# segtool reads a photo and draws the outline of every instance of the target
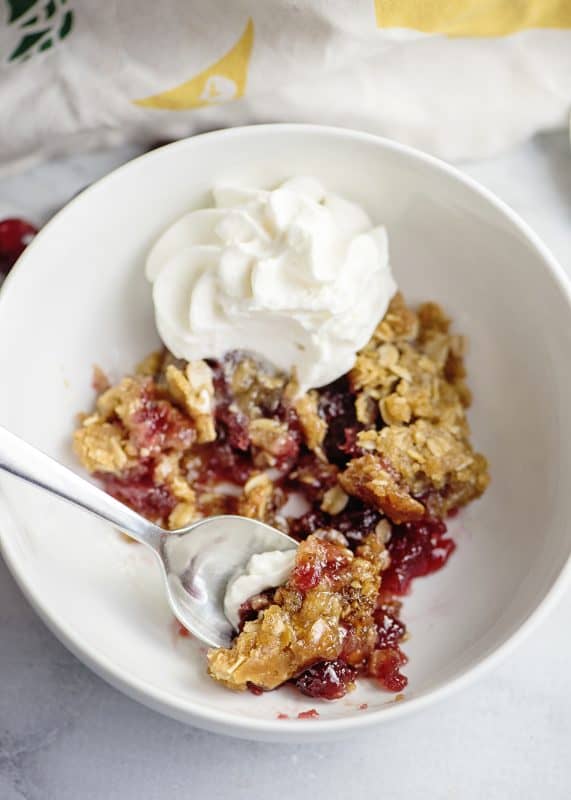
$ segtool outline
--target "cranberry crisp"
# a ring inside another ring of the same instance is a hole
[[[425,303],[413,312],[398,293],[350,373],[329,386],[300,396],[294,378],[272,372],[249,355],[232,351],[222,362],[180,362],[165,352],[150,355],[130,377],[109,388],[100,370],[96,374],[99,393],[94,412],[83,417],[74,438],[75,450],[84,466],[117,498],[158,524],[174,530],[208,514],[235,513],[264,520],[300,540],[294,569],[285,585],[252,599],[242,611],[243,627],[230,648],[209,651],[207,668],[214,679],[233,689],[270,690],[289,681],[307,696],[332,700],[343,696],[361,675],[370,677],[391,692],[401,692],[408,682],[401,670],[407,660],[400,646],[406,634],[397,598],[408,591],[412,579],[443,567],[455,547],[446,530],[445,518],[483,493],[489,481],[486,459],[472,449],[465,411],[470,402],[463,359],[465,340],[450,331],[450,322],[437,304]],[[306,509],[301,516],[287,516],[283,507],[292,496],[298,497]]]

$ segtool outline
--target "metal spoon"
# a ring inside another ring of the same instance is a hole
[[[297,542],[285,534],[261,522],[240,516],[228,515],[207,518],[171,533],[150,522],[92,484],[5,429],[0,428],[0,468],[113,524],[152,550],[160,562],[165,581],[168,600],[175,616],[189,631],[212,647],[228,646],[232,639],[233,629],[223,612],[224,594],[229,578],[255,554],[275,550],[289,550],[297,548]]]

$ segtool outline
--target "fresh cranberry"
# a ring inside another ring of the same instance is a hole
[[[407,663],[407,657],[397,648],[384,648],[374,651],[369,660],[368,670],[370,675],[378,680],[384,688],[392,692],[400,692],[408,685],[408,679],[400,671],[401,666]]]
[[[6,275],[35,235],[37,234],[37,229],[27,221],[16,218],[10,218],[0,221],[0,276]]]
[[[326,661],[318,663],[304,671],[295,681],[295,686],[304,694],[311,697],[329,700],[339,699],[347,693],[349,687],[355,680],[357,676],[357,670],[351,667],[342,661]]]
[[[411,522],[393,527],[391,538],[387,546],[391,560],[389,568],[383,573],[382,586],[383,593],[402,595],[407,592],[413,578],[429,574],[444,566],[455,548],[454,542],[448,537],[445,522],[438,520],[426,520],[418,522]]]

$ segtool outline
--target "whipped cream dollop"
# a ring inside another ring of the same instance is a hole
[[[367,342],[397,289],[389,265],[386,229],[374,226],[362,207],[326,190],[315,178],[299,177],[288,180],[273,191],[221,184],[213,189],[214,207],[189,212],[172,225],[156,242],[147,259],[146,274],[152,283],[156,323],[163,342],[175,356],[189,361],[204,358],[219,358],[233,348],[253,352],[287,373],[295,368],[301,391],[325,385],[351,369],[357,351]]]
[[[224,599],[224,613],[235,629],[238,630],[240,620],[239,613],[241,606],[252,597],[268,589],[278,587],[286,582],[293,568],[296,555],[296,549],[282,551],[269,551],[251,556],[245,567],[237,572],[229,581],[226,588]]]

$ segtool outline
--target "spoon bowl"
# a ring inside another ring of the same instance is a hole
[[[229,580],[253,555],[269,551],[296,549],[297,541],[261,521],[235,515],[225,515],[206,518],[176,531],[167,531],[150,522],[97,487],[6,430],[0,428],[0,469],[22,479],[103,519],[128,533],[139,542],[151,548],[161,563],[169,602],[176,617],[191,633],[212,647],[229,646],[233,635],[233,626],[224,614],[224,593]]]
[[[246,564],[252,555],[269,551],[285,551],[298,547],[295,540],[266,524],[256,520],[235,515],[225,515],[204,519],[184,529],[162,535],[157,551],[165,571],[170,605],[180,622],[199,638],[212,647],[229,646],[234,634],[232,625],[224,614],[223,602],[226,587],[232,576]]]

